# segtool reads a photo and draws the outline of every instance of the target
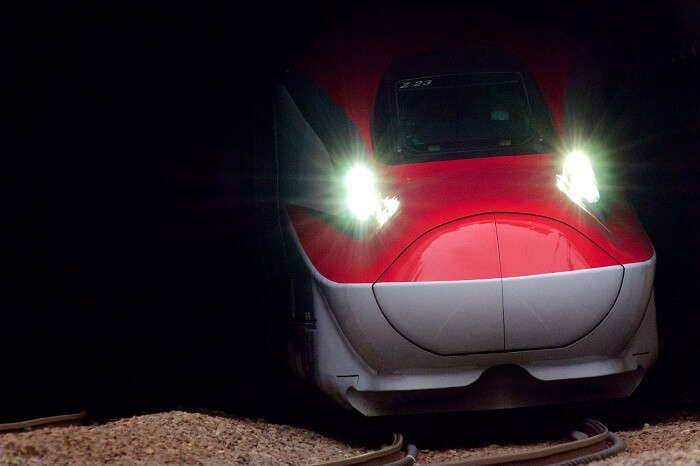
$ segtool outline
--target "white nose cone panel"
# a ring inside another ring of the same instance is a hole
[[[503,351],[503,312],[501,296],[501,278],[491,279],[438,282],[393,282],[375,283],[374,292],[380,307],[386,318],[397,331],[415,344],[432,352],[444,355],[478,352]]]
[[[580,338],[592,330],[605,316],[615,303],[623,278],[623,267],[618,265],[606,267],[528,276],[507,278],[503,278],[503,297],[505,336],[505,350],[516,350],[564,346]]]

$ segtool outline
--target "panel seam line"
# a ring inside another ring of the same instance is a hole
[[[497,247],[501,288],[501,297],[502,317],[503,339],[503,351],[506,351],[506,339],[505,316],[505,306],[504,299],[503,280],[502,265],[501,261],[500,244],[499,240],[497,223],[496,218],[496,214],[492,214],[493,216],[494,225]]]

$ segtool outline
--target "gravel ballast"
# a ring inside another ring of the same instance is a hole
[[[371,450],[346,439],[340,440],[332,434],[323,434],[307,428],[242,417],[231,416],[215,412],[210,413],[179,411],[170,411],[99,422],[88,422],[83,425],[51,426],[0,434],[0,464],[227,464],[290,465],[309,464],[363,453]],[[598,464],[628,465],[645,464],[700,464],[700,420],[697,415],[680,414],[675,417],[650,424],[646,422],[641,428],[617,431],[627,443],[628,451]],[[535,448],[556,443],[548,440],[524,444],[485,444],[466,441],[448,448],[420,449],[419,464],[435,464],[439,462],[486,455],[497,455]]]
[[[351,456],[368,451],[360,448],[353,448],[346,444],[306,429],[271,423],[263,420],[178,411],[137,416],[91,425],[49,426],[32,430],[0,434],[0,463],[5,464],[229,464],[273,465],[296,465],[326,461],[336,457]]]
[[[639,465],[643,464],[664,465],[700,465],[700,421],[696,418],[683,418],[678,420],[662,423],[651,426],[647,423],[641,430],[630,430],[617,432],[625,441],[627,445],[626,451],[605,460],[589,463],[597,465]],[[533,444],[523,445],[492,445],[484,447],[442,450],[421,450],[420,464],[433,464],[460,459],[474,458],[487,455],[492,456],[521,452],[553,445],[558,442],[538,442]]]

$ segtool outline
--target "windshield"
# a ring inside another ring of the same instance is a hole
[[[468,152],[498,149],[532,143],[540,138],[531,123],[531,111],[527,91],[521,75],[515,72],[496,72],[492,73],[474,73],[403,79],[395,83],[399,140],[396,149],[405,159],[418,155],[452,152]]]
[[[550,110],[539,89],[537,82],[520,59],[508,52],[493,47],[437,50],[397,58],[387,68],[377,91],[371,126],[371,133],[374,158],[382,163],[399,164],[451,159],[502,156],[511,156],[549,152],[559,139],[554,127]]]

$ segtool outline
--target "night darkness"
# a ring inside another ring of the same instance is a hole
[[[659,403],[697,400],[700,266],[700,231],[698,142],[700,135],[700,5],[679,0],[609,7],[605,2],[582,3],[575,8],[567,2],[474,2],[429,9],[412,2],[381,7],[356,4],[208,5],[163,2],[136,6],[55,6],[11,13],[9,83],[4,115],[7,134],[2,155],[5,179],[3,229],[9,236],[4,240],[0,365],[4,390],[0,412],[41,415],[59,406],[87,408],[96,413],[124,413],[191,405],[254,413],[293,402],[294,389],[281,368],[279,343],[273,338],[276,321],[289,297],[280,259],[279,231],[275,220],[272,91],[286,55],[336,29],[355,30],[365,16],[387,15],[386,34],[401,26],[402,14],[420,12],[428,22],[443,15],[503,14],[538,28],[556,27],[569,32],[580,51],[588,53],[599,70],[599,98],[590,108],[590,127],[619,169],[619,175],[657,251],[656,291],[661,359],[637,395]]]

